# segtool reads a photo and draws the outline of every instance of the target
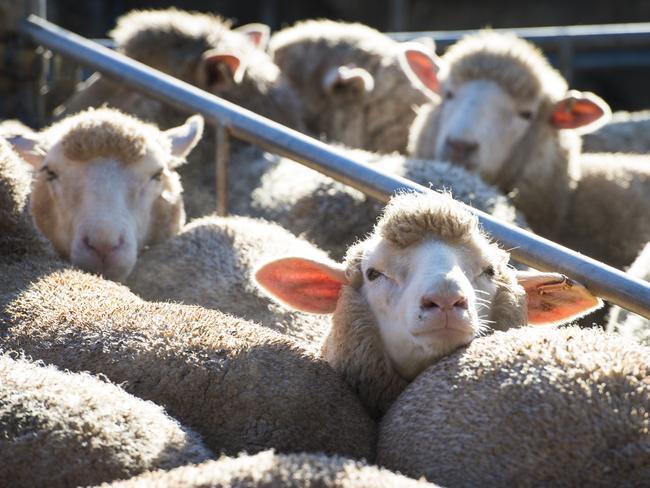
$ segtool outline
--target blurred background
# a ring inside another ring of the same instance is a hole
[[[217,13],[233,19],[236,23],[263,22],[276,30],[302,19],[319,17],[340,20],[361,22],[386,32],[467,30],[485,27],[504,28],[650,22],[650,0],[556,0],[534,1],[508,0],[353,0],[313,0],[300,2],[285,0],[130,0],[47,0],[47,15],[49,20],[86,37],[103,38],[114,25],[116,18],[129,10],[137,8],[163,8],[173,6],[183,9]],[[560,68],[575,89],[594,91],[605,98],[614,110],[639,110],[650,106],[650,94],[647,89],[647,80],[650,75],[650,42],[630,46],[610,45],[593,50],[582,46],[579,52],[574,52],[575,46],[560,46],[556,43],[542,46],[553,63]]]

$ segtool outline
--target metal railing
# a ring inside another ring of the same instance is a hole
[[[438,196],[436,192],[403,178],[383,173],[366,164],[359,163],[348,157],[344,153],[321,142],[256,114],[63,29],[40,18],[31,15],[21,26],[21,31],[38,43],[87,65],[120,82],[180,109],[201,114],[218,127],[220,140],[217,148],[219,165],[217,173],[220,177],[220,198],[224,198],[226,183],[223,176],[227,170],[227,140],[232,136],[257,145],[266,150],[292,159],[357,189],[384,203],[397,191],[406,189]],[[505,246],[517,260],[537,269],[559,271],[582,283],[598,296],[650,319],[650,284],[631,277],[620,271],[528,232],[503,222],[483,212],[467,207],[478,217],[484,229]]]

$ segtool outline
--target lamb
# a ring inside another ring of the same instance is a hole
[[[429,100],[407,77],[399,63],[399,54],[404,50],[408,55],[421,49],[435,56],[435,46],[410,43],[399,43],[376,30],[362,24],[319,20],[306,20],[273,34],[269,47],[272,58],[295,88],[302,101],[306,128],[312,133],[327,140],[380,153],[406,152],[409,130],[416,114],[415,108]],[[408,48],[420,46],[415,51]]]
[[[71,268],[51,252],[30,223],[26,208],[27,168],[12,155],[6,144],[0,142],[0,291],[0,328],[3,348],[17,351],[64,369],[101,374],[130,393],[163,406],[170,414],[198,432],[212,451],[234,454],[245,450],[252,453],[271,448],[284,452],[316,451],[372,460],[374,455],[375,425],[344,381],[324,361],[309,354],[288,338],[236,317],[194,306],[143,302],[122,285]]]
[[[101,274],[110,279],[123,281],[131,271],[139,253],[144,246],[160,242],[177,233],[186,222],[177,167],[185,162],[185,157],[202,136],[203,120],[199,115],[189,118],[184,125],[162,132],[155,127],[112,109],[103,108],[96,110],[92,109],[67,118],[36,134],[9,138],[24,160],[32,165],[36,173],[32,189],[30,209],[38,229],[50,240],[60,256],[83,269]]]
[[[131,477],[152,469],[168,469],[209,459],[212,455],[203,445],[196,434],[182,427],[158,406],[135,398],[116,386],[83,373],[71,374],[30,362],[22,358],[15,359],[6,353],[0,355],[0,430],[2,434],[0,453],[3,461],[0,465],[0,485],[5,486],[78,486]]]
[[[424,476],[431,482],[458,487],[484,486],[629,487],[646,485],[650,475],[650,418],[647,411],[650,400],[650,349],[627,339],[595,329],[534,329],[526,327],[477,339],[467,347],[443,359],[426,370],[405,390],[382,420],[378,448],[378,464],[412,477]]]
[[[256,279],[263,288],[282,303],[299,310],[315,313],[332,313],[332,326],[320,353],[351,385],[374,416],[379,417],[384,412],[410,381],[429,365],[490,329],[504,330],[528,324],[563,323],[597,308],[602,304],[581,286],[562,275],[551,273],[517,272],[507,266],[509,255],[480,232],[476,218],[447,195],[431,192],[427,194],[405,194],[392,199],[371,235],[349,249],[344,263],[334,266],[328,263],[294,257],[282,258],[263,264],[256,273]]]
[[[624,111],[614,112],[610,121],[595,132],[587,134],[583,137],[583,152],[631,153],[646,154],[650,153],[650,111],[644,110],[635,112],[628,112]]]
[[[607,326],[607,330],[611,332],[617,332],[627,337],[634,338],[646,345],[650,346],[650,320],[629,312],[621,307],[616,306],[611,308]],[[643,280],[650,281],[650,243],[649,241],[637,258],[629,268],[628,273],[632,276]]]
[[[512,35],[485,31],[465,38],[450,48],[443,56],[440,83],[443,101],[422,107],[412,129],[409,151],[414,157],[446,159],[479,173],[486,182],[495,185],[506,194],[511,194],[516,207],[522,211],[534,231],[553,240],[566,244],[571,230],[568,216],[573,213],[583,218],[597,217],[602,212],[618,212],[620,221],[628,208],[636,208],[639,214],[650,212],[650,187],[646,185],[648,170],[635,164],[625,165],[624,174],[614,181],[602,181],[613,191],[625,193],[625,200],[614,200],[599,193],[582,208],[574,202],[574,190],[579,186],[596,185],[593,177],[581,178],[591,171],[589,161],[581,161],[580,134],[595,130],[609,118],[610,110],[606,103],[593,94],[567,90],[567,83],[548,63],[539,51],[527,42]],[[650,236],[647,220],[640,228],[631,221],[622,224],[623,234],[608,231],[600,226],[598,233],[574,244],[578,250],[616,266],[629,264]],[[426,81],[438,70],[438,59],[432,58],[424,70],[421,63],[413,64],[412,77]],[[614,165],[621,159],[601,154],[602,165]],[[595,227],[601,222],[581,221],[580,226]],[[629,189],[628,181],[637,179],[640,183]],[[624,250],[617,247],[620,242],[626,242]],[[604,244],[588,249],[597,241]],[[404,58],[404,64],[410,67],[408,58]]]
[[[435,488],[433,485],[422,480],[417,481],[386,470],[341,457],[330,457],[320,454],[306,453],[287,455],[274,454],[271,450],[251,456],[245,455],[235,458],[223,458],[196,466],[187,466],[166,472],[162,471],[151,472],[125,481],[121,481],[101,486],[114,488],[171,487],[188,488],[192,487],[235,488],[252,488],[256,487],[273,488],[301,488],[308,486],[327,488],[366,488],[387,487],[408,488],[423,487]]]
[[[296,237],[278,225],[263,220],[243,217],[209,217],[194,220],[177,235],[163,243],[152,247],[141,255],[126,284],[135,293],[146,300],[165,301],[169,300],[199,305],[250,320],[293,337],[304,347],[315,352],[329,327],[329,320],[323,316],[290,311],[271,300],[256,287],[252,275],[258,263],[279,256],[297,253],[306,258],[322,260],[328,259],[326,254],[304,240]]]
[[[264,39],[258,32],[244,28],[244,33],[231,30],[229,22],[213,15],[185,12],[173,9],[131,12],[120,18],[115,29],[111,33],[121,53],[289,127],[303,131],[302,110],[299,98],[292,86],[267,54],[250,42],[249,38]],[[185,115],[177,110],[137,93],[118,87],[101,77],[96,77],[88,83],[60,109],[60,113],[73,113],[81,109],[105,103],[166,128],[180,124]],[[188,191],[185,195],[187,212],[190,217],[200,217],[213,212],[215,207],[214,185],[215,177],[214,164],[216,140],[211,130],[190,157],[189,164],[179,170]]]
[[[381,210],[381,205],[358,191],[339,183],[311,169],[297,165],[292,160],[282,159],[265,172],[258,187],[253,191],[250,213],[279,223],[294,233],[302,236],[329,252],[336,259],[342,259],[347,249],[360,237],[370,232]],[[508,222],[526,228],[526,221],[505,196],[496,189],[486,184],[476,175],[449,163],[408,158],[397,154],[379,155],[364,151],[341,148],[351,158],[371,165],[377,169],[400,176],[437,189],[451,189],[455,198]],[[333,218],[345,214],[345,219]]]

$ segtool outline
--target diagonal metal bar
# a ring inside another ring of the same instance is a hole
[[[409,180],[384,173],[347,157],[344,153],[314,139],[285,127],[99,45],[37,17],[31,15],[21,26],[22,32],[44,46],[68,56],[101,72],[137,90],[187,111],[200,113],[213,122],[223,124],[231,135],[258,145],[264,149],[290,158],[355,188],[385,203],[396,191],[405,189],[429,193],[434,197],[438,194]],[[625,273],[540,237],[498,220],[487,214],[468,207],[479,219],[484,229],[511,251],[516,259],[537,269],[559,271],[582,283],[596,295],[650,319],[650,283],[629,277]]]

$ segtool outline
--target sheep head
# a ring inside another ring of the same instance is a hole
[[[439,91],[441,102],[434,111],[416,124],[411,135],[410,150],[415,156],[450,161],[480,173],[487,182],[497,184],[505,172],[512,171],[518,159],[534,163],[543,156],[536,153],[544,140],[559,141],[559,131],[571,131],[577,134],[590,132],[605,124],[611,113],[609,107],[602,99],[589,92],[568,91],[567,83],[557,71],[551,67],[541,52],[529,43],[514,36],[485,31],[465,38],[450,48],[443,58],[445,69],[441,74]],[[403,65],[413,79],[420,80],[422,86],[428,79],[421,71],[422,62],[418,63],[404,57]],[[524,144],[528,150],[518,150]]]
[[[143,246],[164,240],[179,231],[185,220],[179,177],[175,170],[202,136],[203,120],[200,116],[192,117],[183,125],[164,132],[115,110],[105,108],[83,112],[68,118],[33,136],[14,137],[9,140],[18,152],[36,171],[32,186],[31,211],[36,226],[53,244],[59,254],[81,268],[122,282],[134,266],[139,251]]]

